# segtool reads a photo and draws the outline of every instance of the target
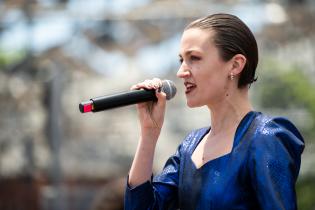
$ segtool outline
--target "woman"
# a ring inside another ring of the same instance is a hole
[[[143,209],[170,209],[193,210],[220,209],[226,210],[239,209],[296,209],[295,183],[299,172],[301,154],[304,148],[303,138],[293,124],[284,118],[271,118],[259,112],[254,111],[248,97],[249,86],[255,81],[255,71],[258,60],[258,53],[256,41],[253,35],[246,25],[235,16],[227,14],[215,14],[195,21],[187,26],[182,36],[179,55],[181,64],[177,76],[183,80],[188,107],[208,106],[211,116],[211,126],[192,131],[183,141],[174,155],[168,159],[162,173],[151,179],[154,151],[163,123],[165,108],[165,93],[155,92],[158,100],[155,104],[145,103],[137,105],[141,128],[141,133],[139,143],[129,175],[125,198],[125,209],[145,210]],[[158,78],[134,85],[131,89],[158,89],[161,83]]]

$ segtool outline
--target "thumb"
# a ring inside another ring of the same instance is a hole
[[[166,102],[166,94],[163,92],[156,91],[156,96],[158,100],[157,103],[158,106],[165,106]]]

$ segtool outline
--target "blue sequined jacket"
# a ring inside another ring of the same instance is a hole
[[[297,209],[295,188],[295,184],[299,173],[301,157],[304,147],[304,142],[302,136],[293,124],[285,118],[271,118],[259,112],[251,111],[244,117],[237,128],[231,153],[222,156],[205,163],[201,168],[196,168],[191,158],[193,151],[204,136],[209,132],[210,128],[204,128],[191,132],[180,145],[174,155],[168,159],[162,172],[151,180],[134,188],[126,187],[125,200],[125,210],[228,210],[283,210]]]

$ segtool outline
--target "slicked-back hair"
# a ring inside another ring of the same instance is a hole
[[[247,86],[256,81],[255,74],[258,61],[258,49],[256,40],[253,34],[246,24],[236,16],[229,14],[220,13],[218,14],[213,14],[200,19],[194,21],[188,25],[185,29],[186,30],[193,28],[197,28],[203,30],[212,30],[214,33],[213,40],[215,45],[219,51],[220,56],[224,61],[228,61],[232,58],[237,54],[243,54],[246,58],[246,63],[243,70],[240,74],[238,83],[238,87],[241,88]]]

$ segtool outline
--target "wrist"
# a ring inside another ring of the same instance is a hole
[[[159,137],[160,133],[160,129],[153,129],[155,130],[150,130],[142,131],[141,133],[141,137],[140,135],[141,141],[142,141],[147,144],[150,143],[148,144],[153,144],[155,145]]]
[[[151,128],[145,127],[147,128],[142,127],[141,130],[141,135],[142,137],[151,138],[158,138],[161,132],[161,128],[157,127],[149,127]]]

